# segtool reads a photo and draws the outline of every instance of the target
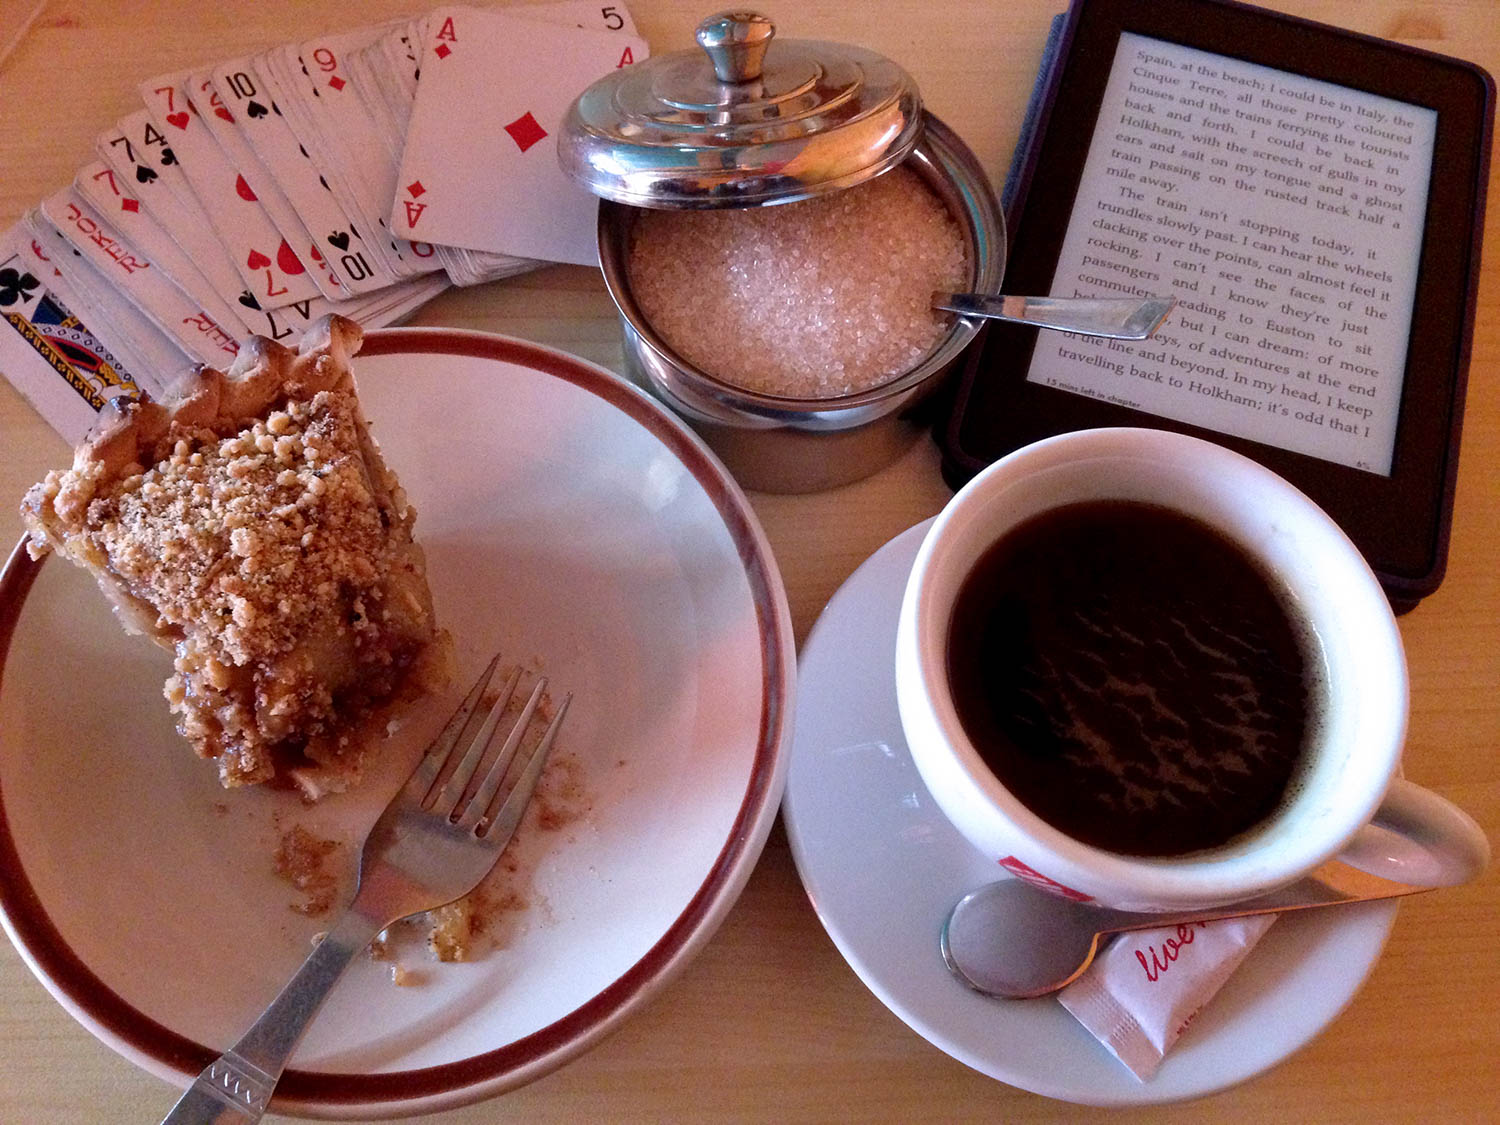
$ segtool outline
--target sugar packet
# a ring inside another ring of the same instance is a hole
[[[1152,1078],[1169,1050],[1278,916],[1268,914],[1164,927],[1119,935],[1096,959],[1085,974],[1058,994],[1061,1004],[1142,1081]]]

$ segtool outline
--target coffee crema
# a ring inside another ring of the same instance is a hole
[[[1066,505],[1021,523],[989,549],[962,583],[948,632],[948,677],[959,720],[986,763],[1006,788],[1042,819],[1075,839],[1113,852],[1141,856],[1174,856],[1219,846],[1270,817],[1285,797],[1316,724],[1321,664],[1311,636],[1291,615],[1273,583],[1241,549],[1212,527],[1169,509],[1135,501],[1107,500]]]

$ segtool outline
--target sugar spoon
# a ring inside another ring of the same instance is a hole
[[[1467,882],[1478,876],[1488,863],[1489,845],[1476,825],[1466,848],[1431,858],[1433,862],[1413,870],[1415,882],[1400,882],[1369,873],[1339,860],[1329,861],[1298,882],[1259,897],[1219,907],[1166,913],[1142,913],[1117,910],[1061,898],[1020,879],[1006,879],[982,886],[959,899],[943,926],[940,939],[941,954],[952,973],[978,992],[1001,998],[1026,998],[1049,994],[1074,981],[1087,969],[1107,938],[1116,933],[1203,921],[1398,897]]]
[[[1034,297],[937,292],[933,294],[932,307],[968,316],[999,320],[1087,335],[1119,339],[1146,339],[1154,333],[1175,305],[1174,297],[1158,297],[1113,299]]]

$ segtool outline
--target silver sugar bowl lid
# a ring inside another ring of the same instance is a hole
[[[920,97],[913,79],[890,59],[864,48],[820,41],[776,40],[773,22],[757,13],[737,11],[707,17],[695,31],[701,49],[674,52],[622,68],[588,88],[571,106],[558,142],[559,160],[568,175],[603,198],[644,208],[674,209],[754,206],[790,202],[860,184],[907,159],[924,128]]]

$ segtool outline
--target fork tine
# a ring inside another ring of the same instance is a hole
[[[451,817],[488,747],[502,714],[508,705],[520,680],[521,671],[518,666],[512,673],[459,763],[428,807],[433,811]]]
[[[572,693],[567,693],[542,738],[496,815],[491,820],[482,838],[495,842],[502,847],[507,844],[518,826],[534,793],[558,731],[572,699]]]
[[[491,660],[438,736],[429,747],[418,766],[409,777],[403,788],[403,794],[419,803],[425,800],[468,722],[479,700],[487,689],[500,660],[498,652]]]
[[[515,761],[519,747],[545,690],[547,681],[544,677],[538,679],[532,692],[487,774],[458,822],[459,827],[467,829],[476,825],[489,805]]]

